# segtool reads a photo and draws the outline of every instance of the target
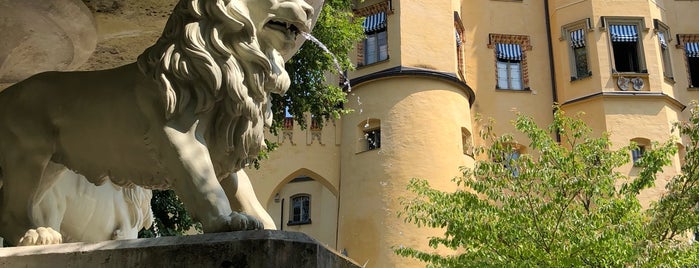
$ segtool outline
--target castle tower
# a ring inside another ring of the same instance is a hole
[[[583,111],[587,114],[584,118],[596,133],[608,132],[612,143],[618,148],[634,140],[640,148],[630,153],[632,161],[620,171],[631,176],[637,175],[640,169],[633,164],[646,150],[651,149],[651,141],[664,141],[677,133],[671,133],[672,124],[683,119],[683,110],[690,100],[699,96],[692,88],[690,61],[685,52],[685,43],[697,42],[699,30],[688,10],[696,11],[699,6],[695,3],[679,1],[614,1],[593,0],[576,2],[566,1],[549,1],[552,41],[551,45],[555,64],[558,99],[564,110],[571,112]],[[679,172],[679,158],[677,155],[673,166],[666,169],[655,188],[642,192],[640,198],[645,207],[660,195],[664,189],[665,179]],[[680,142],[680,156],[683,150]]]
[[[463,81],[458,56],[461,47],[458,5],[451,1],[383,1],[364,1],[356,7],[356,15],[366,17],[364,26],[367,37],[359,46],[357,56],[357,71],[350,73],[352,88],[346,108],[355,109],[354,113],[342,117],[342,121],[340,206],[338,224],[338,249],[360,263],[368,262],[370,267],[409,267],[420,265],[418,261],[401,257],[393,253],[392,247],[408,246],[427,249],[427,236],[440,234],[441,230],[431,230],[404,223],[397,213],[402,210],[401,199],[415,196],[405,188],[412,177],[428,179],[431,185],[442,190],[453,190],[457,186],[450,180],[459,174],[459,166],[472,165],[473,159],[465,149],[471,142],[471,105],[475,98],[473,91]]]

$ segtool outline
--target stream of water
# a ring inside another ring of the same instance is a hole
[[[355,96],[355,94],[351,92],[351,86],[349,78],[345,74],[345,72],[340,65],[336,55],[329,50],[326,45],[309,33],[301,32],[301,35],[306,39],[312,42],[319,47],[326,53],[332,57],[334,65],[337,70],[339,75],[344,81],[343,85],[347,88],[347,92],[353,96]],[[362,103],[359,96],[356,96],[356,100],[358,105],[359,114],[363,114]],[[366,123],[364,127],[367,128],[369,127],[369,119],[368,117]]]

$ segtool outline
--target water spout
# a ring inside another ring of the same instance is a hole
[[[349,80],[345,74],[344,75],[344,70],[342,69],[336,56],[321,42],[309,33],[305,32],[301,32],[301,34],[305,39],[309,40],[315,44],[323,50],[332,57],[336,69],[337,69],[338,73],[340,76],[344,81],[343,85],[347,88],[347,92],[351,92],[351,86]]]

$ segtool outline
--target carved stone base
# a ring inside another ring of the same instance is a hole
[[[189,236],[111,241],[96,243],[72,243],[59,245],[6,248],[0,249],[0,267],[242,267],[297,267],[301,268],[312,267],[345,267],[350,268],[361,267],[354,262],[321,244],[303,233],[264,230],[262,231],[248,231],[195,235]]]

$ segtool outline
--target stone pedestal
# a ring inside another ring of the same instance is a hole
[[[271,267],[295,267],[299,268],[314,267],[345,267],[352,268],[361,266],[319,243],[303,233],[263,230],[207,234],[187,236],[111,241],[96,243],[71,243],[59,245],[6,248],[0,249],[0,267],[202,267]]]

